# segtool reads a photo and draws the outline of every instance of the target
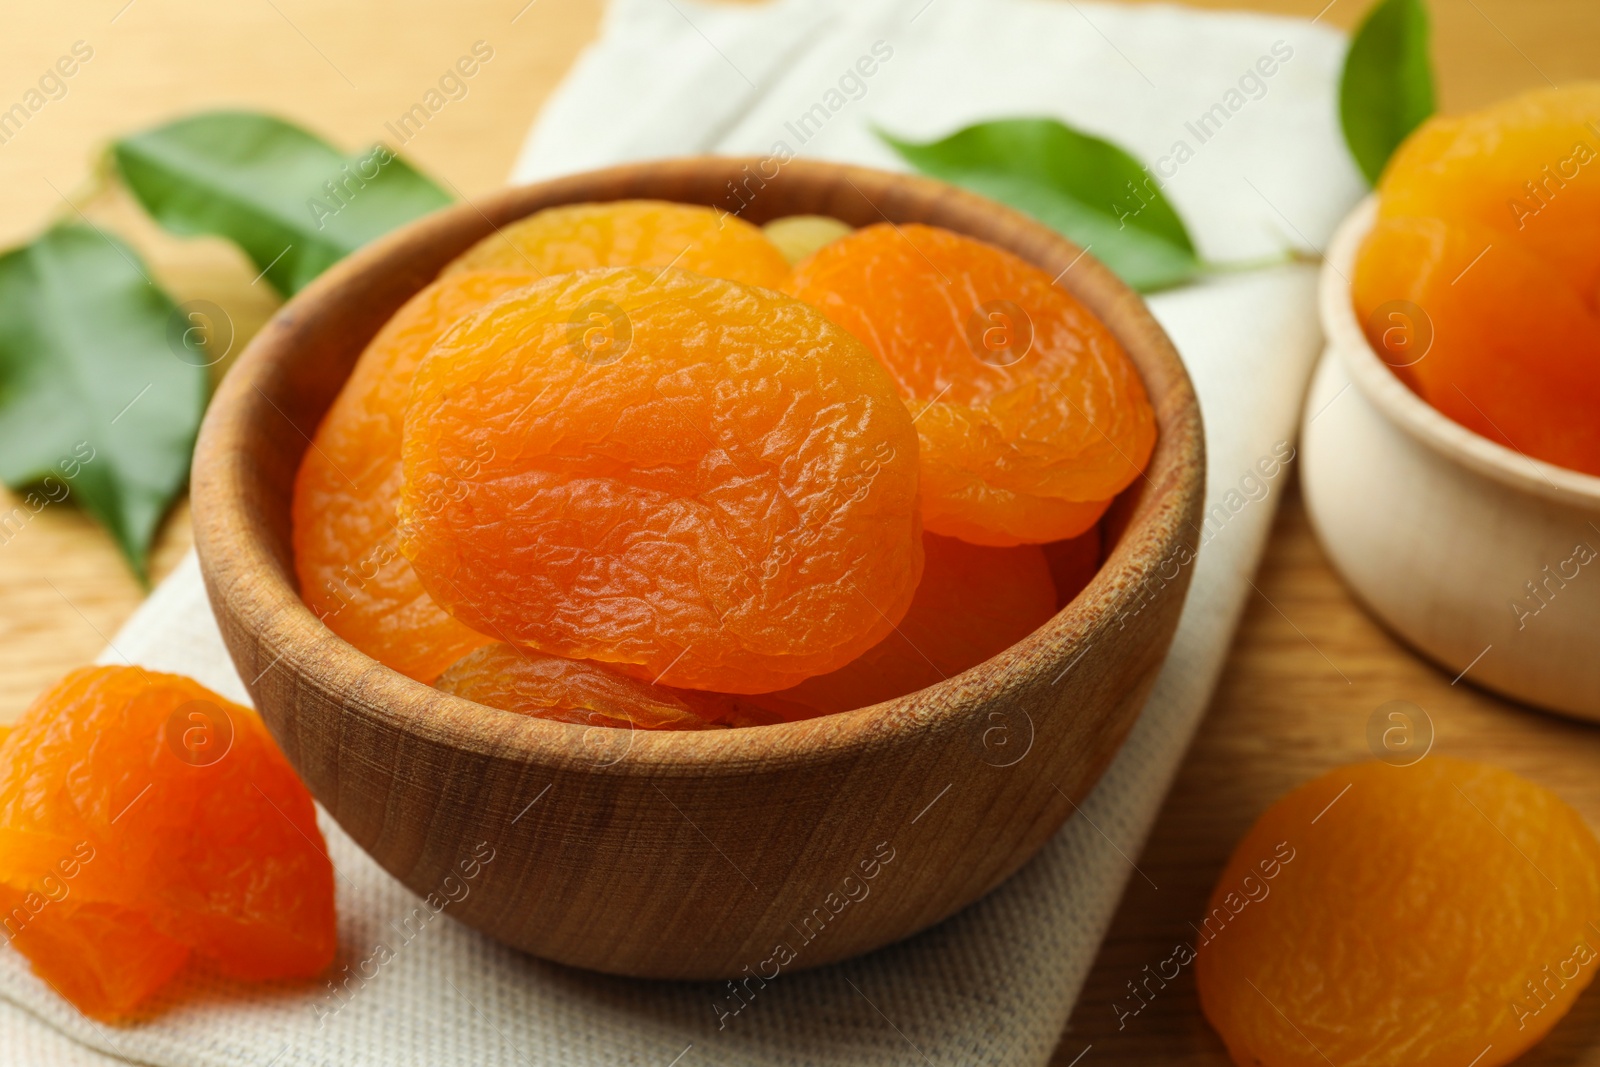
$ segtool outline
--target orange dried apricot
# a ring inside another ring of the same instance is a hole
[[[844,665],[881,639],[906,612],[922,570],[915,429],[888,376],[861,344],[803,302],[766,290],[676,270],[612,268],[555,276],[496,301],[461,322],[436,344],[417,372],[405,426],[400,545],[432,597],[468,626],[553,655],[603,662],[653,683],[737,693],[768,692]],[[468,462],[478,465],[471,479],[456,474]]]
[[[738,217],[702,206],[651,200],[625,200],[612,202],[575,204],[549,208],[500,228],[449,264],[443,273],[483,270],[533,271],[548,275],[612,266],[670,267],[766,288],[779,288],[790,273],[788,261],[760,229]]]
[[[298,471],[292,507],[292,538],[302,598],[335,633],[383,664],[425,683],[472,649],[495,640],[450,617],[428,595],[398,548],[395,512],[401,485],[401,444],[405,407],[415,370],[432,344],[462,317],[504,293],[539,280],[536,274],[509,272],[455,273],[423,289],[396,312],[367,346],[318,429]],[[457,471],[460,478],[472,475],[470,459]]]
[[[853,662],[826,675],[811,678],[775,695],[827,714],[867,706],[920,690],[984,662],[1027,636],[1055,614],[1058,598],[1045,555],[1038,546],[986,547],[931,534],[923,534],[925,561],[923,576],[909,610],[894,631]]]
[[[1352,280],[1353,305],[1373,346],[1407,384],[1432,406],[1481,435],[1534,457],[1587,473],[1600,474],[1600,85],[1533,92],[1466,116],[1431,118],[1397,150],[1379,185],[1379,219],[1359,250]]]
[[[175,974],[193,954],[225,974],[255,980],[316,975],[331,963],[336,945],[332,870],[309,795],[253,711],[230,702],[186,678],[128,667],[89,667],[72,672],[38,698],[0,745],[0,907],[8,940],[29,958],[36,973],[88,1015],[106,1018],[126,1015]]]
[[[887,368],[915,417],[921,445],[923,517],[928,531],[996,546],[1071,538],[1093,526],[1115,495],[1138,477],[1153,450],[1156,424],[1141,379],[1111,331],[1045,273],[1008,252],[968,237],[929,226],[877,224],[832,242],[795,267],[787,289],[860,338]]]
[[[439,676],[434,687],[484,705],[521,714],[579,725],[650,730],[753,726],[808,717],[815,713],[810,709],[764,697],[758,706],[748,698],[648,684],[595,662],[571,660],[497,642],[470,653]]]
[[[1406,217],[1380,220],[1365,241],[1352,278],[1352,296],[1376,352],[1432,407],[1482,436],[1525,454],[1572,469],[1600,475],[1600,322],[1550,263],[1504,240],[1497,245],[1486,230],[1440,219]]]
[[[820,215],[793,215],[779,218],[765,224],[761,230],[781,252],[789,264],[796,264],[814,253],[824,246],[853,232],[853,228],[836,218]]]
[[[697,729],[709,726],[684,703],[662,688],[615,672],[601,664],[562,658],[497,642],[473,651],[441,674],[434,684],[437,689],[489,706],[530,716],[574,724],[649,729]]]
[[[1075,538],[1049,543],[1043,549],[1056,590],[1058,608],[1066,606],[1086,587],[1099,570],[1102,547],[1102,528],[1098,525]]]
[[[1528,92],[1467,115],[1432,117],[1403,143],[1386,167],[1378,188],[1381,218],[1435,217],[1486,229],[1488,239],[1508,242],[1551,264],[1594,311],[1600,302],[1600,84],[1590,83]]]
[[[1326,1067],[1326,1063],[1425,1067],[1499,1067],[1541,1040],[1600,969],[1600,844],[1577,812],[1548,790],[1489,765],[1435,756],[1403,768],[1376,761],[1337,769],[1297,789],[1271,805],[1239,844],[1212,893],[1195,966],[1202,1009],[1240,1067]]]

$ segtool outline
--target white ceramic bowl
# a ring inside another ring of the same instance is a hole
[[[1375,615],[1415,648],[1457,677],[1527,703],[1585,718],[1600,719],[1600,479],[1526,457],[1472,432],[1433,409],[1402,383],[1369,345],[1352,306],[1349,282],[1357,250],[1376,217],[1376,201],[1370,197],[1341,225],[1329,249],[1320,284],[1320,315],[1328,344],[1307,398],[1302,431],[1302,478],[1310,519],[1334,566]]]

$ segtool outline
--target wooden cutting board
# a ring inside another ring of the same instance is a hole
[[[14,7],[0,41],[0,107],[7,106],[77,40],[88,42],[96,54],[71,80],[67,96],[49,104],[0,149],[0,242],[17,243],[55,216],[85,214],[133,240],[164,285],[181,299],[208,299],[227,308],[241,334],[262,323],[277,303],[241,257],[218,241],[180,242],[160,234],[117,194],[93,195],[92,161],[107,139],[192,109],[230,104],[277,111],[348,147],[385,137],[384,125],[409,108],[453,61],[481,39],[495,50],[464,99],[450,103],[405,149],[417,164],[469,199],[502,184],[532,114],[598,27],[599,0],[399,0],[321,4],[308,0],[214,4],[191,0],[60,0]],[[1226,1064],[1222,1046],[1201,1017],[1187,971],[1119,1029],[1117,1008],[1131,1008],[1126,984],[1185,938],[1234,842],[1273,798],[1327,768],[1368,756],[1365,731],[1370,712],[1389,699],[1410,699],[1430,712],[1440,752],[1492,760],[1556,789],[1600,827],[1600,730],[1513,706],[1451,679],[1408,652],[1355,604],[1326,564],[1292,485],[1287,489],[1253,598],[1209,714],[1137,865],[1124,900],[1057,1053],[1058,1067],[1076,1063]],[[106,537],[71,508],[52,506],[0,540],[0,723],[14,718],[44,685],[95,656],[143,596]],[[1469,109],[1526,88],[1600,76],[1600,7],[1591,0],[1431,0],[1444,110]],[[1600,991],[1592,990],[1524,1064],[1600,1064]],[[1349,27],[1365,11],[1367,0],[1259,0],[1205,7],[1247,7]],[[190,544],[187,513],[181,505],[168,523],[154,561],[159,578]],[[0,515],[16,503],[0,490]],[[1132,856],[1136,842],[1115,843]]]

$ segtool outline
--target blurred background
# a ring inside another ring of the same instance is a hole
[[[0,245],[24,243],[53,219],[85,217],[114,229],[138,247],[160,283],[179,301],[206,299],[226,308],[239,336],[234,353],[279,303],[239,252],[220,240],[181,241],[163,233],[97,172],[111,138],[200,109],[236,106],[274,112],[349,150],[394,136],[385,129],[478,40],[493,48],[493,60],[405,148],[406,157],[458,198],[471,199],[501,186],[535,113],[600,25],[601,0],[403,0],[325,3],[309,0],[54,0],[47,4],[10,5],[0,44],[0,106],[18,98],[79,40],[94,49],[66,89],[0,146]],[[1089,1042],[1095,1057],[1129,1062],[1225,1063],[1190,994],[1159,999],[1124,1033],[1109,1006],[1144,964],[1181,938],[1233,843],[1268,799],[1331,765],[1367,756],[1364,727],[1371,710],[1388,699],[1411,699],[1431,711],[1443,745],[1470,737],[1470,748],[1520,771],[1550,752],[1600,763],[1600,731],[1519,708],[1452,680],[1399,645],[1350,599],[1315,544],[1292,481],[1285,494],[1256,589],[1210,712],[1139,865],[1148,878],[1134,880],[1077,1009],[1059,1061],[1063,1066]],[[43,686],[98,654],[145,593],[103,531],[70,506],[48,507],[0,547],[0,723],[14,719]],[[1467,110],[1536,86],[1600,77],[1600,4],[1593,0],[1430,0],[1442,112]],[[1575,1063],[1600,1054],[1600,997],[1590,996],[1522,1063]],[[1367,9],[1365,0],[1262,0],[1197,6],[1250,8],[1349,28]],[[161,532],[151,568],[158,582],[191,544],[187,508],[181,501]],[[15,503],[0,488],[0,512]]]

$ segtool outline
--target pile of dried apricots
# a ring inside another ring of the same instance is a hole
[[[1373,347],[1405,383],[1436,409],[1482,436],[1541,460],[1584,473],[1600,474],[1600,84],[1532,92],[1469,115],[1431,119],[1410,136],[1390,161],[1380,182],[1378,220],[1361,245],[1352,281],[1354,307]]]
[[[592,725],[671,729],[760,725],[849,710],[923,688],[988,659],[1035,629],[1090,579],[1099,554],[1098,521],[1113,498],[1139,476],[1155,445],[1155,417],[1135,368],[1107,328],[1041,270],[994,246],[932,226],[878,224],[855,230],[822,218],[782,219],[768,231],[709,208],[653,200],[551,207],[496,232],[458,257],[390,319],[365,350],[307,450],[294,491],[293,540],[302,596],[332,630],[388,667],[458,695],[522,714]]]

